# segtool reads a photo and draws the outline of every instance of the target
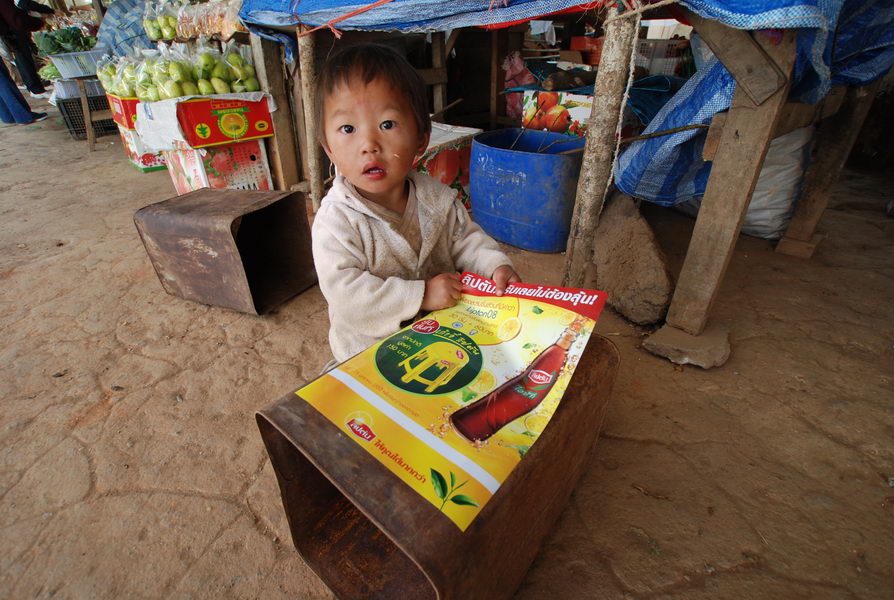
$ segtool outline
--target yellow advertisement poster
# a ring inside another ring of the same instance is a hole
[[[604,292],[514,283],[499,297],[492,281],[469,272],[462,274],[463,296],[455,307],[434,312],[362,352],[296,392],[402,480],[441,511],[464,531],[540,436],[557,407],[606,299]]]

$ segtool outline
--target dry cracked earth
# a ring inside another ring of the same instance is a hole
[[[254,423],[254,412],[314,377],[328,360],[326,304],[316,286],[262,318],[194,303],[164,294],[132,224],[134,210],[174,195],[167,173],[140,174],[129,165],[116,138],[100,138],[97,152],[88,155],[85,142],[74,142],[55,113],[36,126],[0,128],[0,331],[0,598],[331,598],[329,590],[295,554],[269,462]],[[827,237],[810,262],[775,254],[769,241],[741,237],[711,319],[731,330],[732,357],[722,368],[678,367],[639,348],[649,329],[633,326],[608,310],[596,329],[619,347],[623,359],[604,429],[569,505],[515,597],[520,600],[556,597],[618,599],[882,599],[894,596],[894,326],[892,318],[894,222],[882,209],[892,194],[892,177],[847,171],[819,228]],[[654,207],[646,210],[673,268],[679,269],[692,224],[688,218]],[[513,251],[521,272],[528,281],[557,282],[563,257]]]

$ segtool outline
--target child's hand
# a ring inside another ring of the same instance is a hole
[[[521,282],[521,279],[517,273],[509,265],[504,265],[497,268],[493,273],[492,278],[496,285],[497,289],[497,295],[501,296],[509,283]]]
[[[422,303],[421,308],[426,311],[438,310],[454,306],[458,301],[461,295],[462,286],[460,279],[459,274],[455,272],[449,272],[440,274],[425,282],[425,291]]]

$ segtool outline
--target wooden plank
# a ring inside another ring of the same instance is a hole
[[[298,145],[298,154],[301,159],[302,176],[304,181],[308,184],[307,192],[310,192],[309,184],[310,174],[307,162],[308,150],[301,82],[300,69],[297,60],[291,70],[291,90],[290,95],[293,107],[292,114],[292,127],[296,134]]]
[[[815,233],[810,241],[805,241],[793,239],[785,237],[780,240],[776,248],[776,252],[790,256],[807,259],[811,258],[817,246],[824,236]]]
[[[737,81],[737,88],[744,90],[754,104],[759,105],[763,103],[786,83],[788,78],[748,32],[730,28],[717,21],[705,19],[690,11],[686,11],[687,18],[702,38]]]
[[[91,152],[95,150],[95,132],[93,126],[91,110],[90,111],[84,79],[76,79],[79,90],[79,96],[82,109],[82,113],[88,145],[88,150]]]
[[[447,73],[446,68],[430,68],[428,69],[417,69],[418,72],[426,85],[432,85],[443,84],[447,82]]]
[[[323,195],[324,187],[321,169],[321,147],[317,140],[317,123],[314,114],[314,103],[316,74],[314,34],[300,36],[305,26],[298,26],[298,43],[301,79],[301,95],[305,120],[305,135],[307,147],[306,161],[307,175],[311,189],[311,198],[314,211],[319,209]]]
[[[833,189],[855,142],[881,83],[881,78],[866,86],[849,88],[840,109],[835,116],[821,122],[817,130],[814,146],[815,150],[805,175],[801,196],[790,224],[783,240],[797,240],[809,243],[813,238],[818,223],[827,205]],[[786,248],[791,248],[793,244],[781,243],[777,246],[777,252],[786,253]]]
[[[595,280],[593,253],[596,231],[608,187],[611,181],[613,160],[617,144],[616,139],[624,93],[628,79],[630,61],[637,33],[635,19],[624,18],[611,21],[606,27],[605,40],[596,81],[591,112],[587,125],[586,144],[577,189],[575,205],[567,246],[562,285],[572,287],[591,287]],[[612,9],[611,14],[618,14],[618,9]]]
[[[279,43],[257,36],[249,36],[257,78],[262,89],[270,93],[278,109],[270,114],[275,135],[271,138],[267,138],[267,148],[276,190],[287,190],[300,181],[298,169],[299,159],[295,134],[292,125],[291,110],[282,59],[282,49]]]
[[[667,323],[692,335],[698,335],[703,331],[730,259],[777,120],[788,95],[789,86],[787,82],[760,105],[755,104],[743,87],[738,87],[734,95],[684,263],[667,317]],[[774,46],[769,36],[759,34],[757,39],[769,56],[788,74],[793,68],[795,52],[795,38],[792,31],[786,31],[778,45]]]
[[[445,32],[435,32],[431,34],[432,52],[432,67],[437,71],[443,71],[443,78],[434,84],[433,89],[433,112],[438,112],[443,110],[446,104],[447,91],[446,88],[447,76],[446,71]]]
[[[461,29],[454,29],[447,40],[445,46],[445,53],[447,57],[449,57],[454,47]]]
[[[792,102],[785,105],[772,136],[776,138],[834,115],[839,109],[844,98],[847,86],[835,85],[825,98],[815,105],[810,105]]]
[[[703,161],[713,161],[722,136],[723,129],[728,113],[724,112],[715,114],[711,122],[705,141],[703,148]]]

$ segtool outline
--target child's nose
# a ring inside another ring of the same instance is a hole
[[[364,152],[377,153],[382,149],[375,133],[371,133],[364,136],[362,148]]]

